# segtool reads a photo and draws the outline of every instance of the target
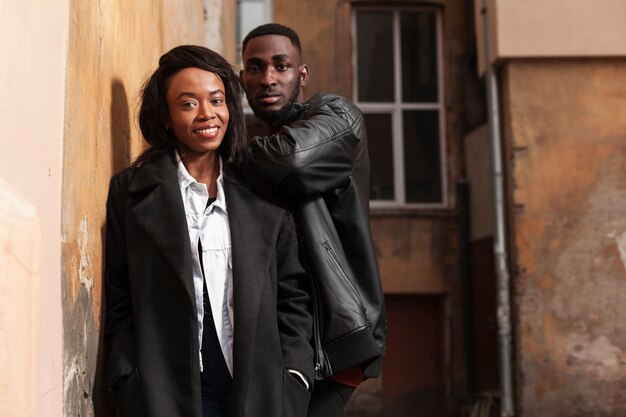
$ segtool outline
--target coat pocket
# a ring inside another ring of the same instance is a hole
[[[285,369],[283,372],[283,410],[282,417],[304,417],[307,415],[309,400],[310,402],[311,394],[306,388],[302,382],[297,379],[298,375],[293,375]]]
[[[134,371],[120,383],[118,387],[113,391],[120,413],[122,417],[146,417],[147,415],[144,402],[139,373],[137,369],[134,369]]]

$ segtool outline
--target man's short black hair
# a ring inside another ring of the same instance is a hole
[[[297,33],[291,28],[281,24],[275,23],[268,23],[257,27],[249,32],[242,42],[242,55],[245,50],[248,42],[252,39],[260,36],[269,35],[279,35],[289,38],[292,44],[298,51],[300,53],[302,52],[300,39]]]

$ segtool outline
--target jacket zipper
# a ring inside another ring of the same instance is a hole
[[[316,280],[313,284],[314,297],[313,308],[314,319],[313,322],[315,353],[315,377],[317,380],[321,380],[332,374],[330,365],[328,362],[322,347],[320,324],[320,310],[317,284]]]

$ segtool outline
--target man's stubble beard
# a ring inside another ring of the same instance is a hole
[[[291,113],[292,109],[296,103],[300,92],[301,86],[300,79],[294,88],[288,102],[283,107],[278,110],[266,110],[260,109],[251,104],[249,99],[249,103],[256,117],[271,126],[280,126],[284,124],[283,122],[287,120]]]

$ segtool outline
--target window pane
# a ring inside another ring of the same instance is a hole
[[[428,111],[403,111],[405,182],[407,203],[434,203],[442,201],[439,119],[439,111],[426,110]]]
[[[436,13],[420,12],[403,12],[401,16],[402,85],[403,102],[436,102],[438,98],[436,22]]]
[[[264,0],[240,0],[238,3],[238,44],[240,45],[249,31],[262,24],[266,23],[266,6]]]
[[[360,11],[356,13],[357,25],[357,60],[358,82],[358,100],[364,102],[394,102],[394,71],[392,17],[392,12],[368,11]]]
[[[370,198],[373,200],[393,200],[395,194],[394,190],[393,167],[392,128],[391,114],[364,114],[365,125],[368,139],[368,146],[370,162]]]

